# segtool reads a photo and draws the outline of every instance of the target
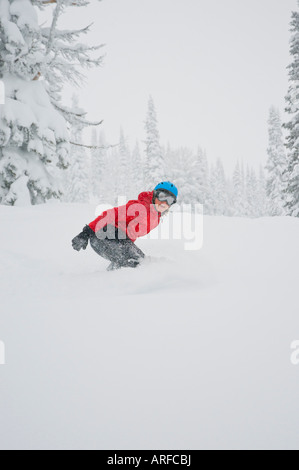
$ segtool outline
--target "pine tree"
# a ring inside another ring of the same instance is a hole
[[[146,138],[145,145],[146,143],[145,153],[146,157],[144,177],[145,175],[145,190],[152,190],[153,186],[154,185],[166,179],[165,170],[165,163],[160,143],[160,137],[158,127],[157,117],[154,102],[152,97],[150,97],[148,104],[147,118],[145,124]]]
[[[100,131],[99,135],[98,144],[99,147],[98,152],[98,171],[97,173],[98,177],[98,181],[94,183],[98,185],[99,199],[100,202],[106,202],[107,199],[106,194],[107,193],[106,176],[107,169],[108,151],[109,145],[108,145],[104,131]]]
[[[92,147],[90,151],[91,165],[91,177],[90,181],[91,191],[91,201],[96,203],[99,199],[98,172],[99,174],[98,163],[98,133],[96,128],[93,128],[91,134],[91,147]]]
[[[106,200],[106,182],[108,151],[108,146],[106,140],[105,134],[102,130],[98,135],[96,129],[92,129],[91,146],[92,146],[91,153],[91,200],[96,203],[105,202]]]
[[[292,13],[291,30],[292,33],[290,45],[290,52],[293,57],[293,61],[289,66],[289,90],[286,98],[287,106],[286,111],[290,116],[289,122],[285,124],[285,127],[288,131],[286,146],[288,150],[287,168],[284,175],[286,182],[286,187],[284,191],[285,208],[288,215],[299,217],[299,12],[297,11]]]
[[[175,174],[175,165],[174,160],[178,157],[176,157],[179,151],[178,149],[173,149],[170,144],[169,141],[166,147],[162,147],[162,152],[164,156],[164,165],[166,169],[167,167],[167,180],[172,181],[174,180]]]
[[[136,195],[137,194],[144,190],[144,185],[143,164],[142,159],[139,142],[137,141],[133,151],[132,154],[132,168],[131,172],[132,176],[132,193],[133,191]]]
[[[85,46],[76,42],[80,34],[88,32],[88,27],[80,31],[58,30],[57,25],[58,19],[68,6],[84,6],[90,2],[79,0],[21,0],[0,0],[0,78],[5,86],[5,105],[1,106],[0,123],[0,203],[9,205],[42,203],[49,199],[62,197],[62,189],[59,182],[59,170],[65,170],[69,163],[69,135],[67,123],[80,122],[85,125],[90,124],[86,121],[84,112],[76,113],[61,104],[61,92],[64,81],[78,84],[82,76],[78,68],[82,66],[100,65],[101,59],[92,59],[91,54],[96,48]],[[36,7],[45,8],[50,3],[55,4],[51,28],[39,27]]]
[[[171,180],[179,187],[179,203],[191,205],[198,203],[197,180],[197,163],[196,158],[192,150],[186,147],[182,147],[170,152],[171,164],[170,168],[171,168],[169,175]]]
[[[208,180],[208,188],[209,188],[205,204],[204,210],[205,214],[210,215],[217,215],[217,207],[218,203],[217,196],[217,182],[216,169],[214,164],[211,164],[210,169]]]
[[[84,81],[84,75],[81,69],[89,69],[95,66],[101,66],[104,56],[94,57],[95,53],[104,46],[92,46],[77,42],[80,37],[89,33],[92,24],[78,30],[67,30],[58,28],[58,23],[61,16],[67,12],[71,15],[71,11],[67,7],[84,7],[90,4],[90,0],[32,0],[32,3],[36,5],[41,9],[50,4],[56,5],[53,14],[51,27],[41,27],[41,37],[44,49],[45,60],[42,61],[42,65],[37,76],[43,76],[48,84],[48,92],[55,108],[59,110],[66,120],[72,124],[74,121],[78,121],[86,126],[91,125],[96,125],[101,123],[92,123],[86,120],[86,111],[79,114],[75,113],[69,108],[61,104],[61,95],[64,83],[80,86]]]
[[[196,160],[196,171],[197,175],[196,188],[196,198],[198,203],[205,204],[208,192],[208,176],[209,172],[207,156],[205,152],[200,146],[197,151]]]
[[[131,157],[130,150],[128,146],[125,138],[123,128],[120,132],[119,149],[119,155],[118,178],[118,195],[127,197],[130,190],[131,184]]]
[[[244,174],[242,170],[238,161],[235,168],[233,175],[233,211],[232,211],[234,216],[241,217],[245,215],[245,203],[244,178]]]
[[[105,194],[106,200],[109,204],[114,205],[118,204],[118,196],[126,196],[120,193],[119,188],[119,147],[115,147],[110,149],[108,153],[106,174],[105,178],[104,183],[106,189]]]
[[[267,198],[266,189],[266,180],[264,170],[262,166],[260,166],[259,177],[257,181],[256,204],[256,216],[258,217],[262,217],[269,216],[269,211]]]
[[[246,187],[246,209],[245,216],[253,218],[258,216],[259,214],[257,209],[258,205],[257,202],[258,188],[258,184],[256,176],[254,169],[249,169],[251,168],[247,167],[246,178],[245,189]]]
[[[233,180],[232,178],[228,178],[226,179],[227,195],[227,207],[225,215],[230,216],[230,217],[234,216],[234,187]]]
[[[90,160],[85,149],[83,147],[73,146],[71,155],[70,166],[68,170],[67,200],[68,202],[77,203],[87,203],[90,199],[89,193],[90,181]],[[82,142],[82,132],[84,127],[83,123],[75,122],[72,127],[71,136],[72,141],[76,140],[80,145]],[[72,108],[74,112],[79,114],[83,112],[79,107],[79,100],[77,95],[74,95],[72,101],[73,105]]]
[[[226,215],[228,205],[227,200],[227,184],[224,170],[222,162],[219,158],[216,163],[214,179],[215,177],[215,183],[214,187],[216,204],[215,213],[217,215]]]
[[[269,140],[267,170],[267,196],[269,200],[269,209],[270,215],[275,216],[284,215],[285,211],[284,207],[283,192],[285,188],[284,177],[284,173],[286,170],[286,164],[287,164],[283,139],[282,127],[279,110],[272,106],[270,110],[268,123],[269,125]]]

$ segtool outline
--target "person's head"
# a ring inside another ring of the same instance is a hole
[[[178,190],[173,183],[166,181],[168,182],[162,182],[157,185],[154,190],[153,202],[157,211],[161,213],[165,213],[169,210],[171,206],[177,202]]]

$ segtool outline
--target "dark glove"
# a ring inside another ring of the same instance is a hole
[[[78,251],[82,250],[80,249],[86,250],[88,243],[89,240],[92,234],[94,234],[93,230],[88,226],[85,226],[82,232],[72,240],[72,245],[74,250]]]

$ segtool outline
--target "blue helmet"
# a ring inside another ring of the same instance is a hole
[[[168,181],[159,183],[155,188],[155,191],[160,190],[164,190],[169,192],[173,194],[175,197],[176,199],[178,196],[178,190],[176,186],[172,183]]]

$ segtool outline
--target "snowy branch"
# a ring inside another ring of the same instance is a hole
[[[46,52],[48,55],[51,50],[54,38],[54,34],[59,16],[62,8],[62,4],[61,0],[54,0],[56,1],[52,3],[56,3],[57,5],[54,12],[53,17],[52,23],[49,36]]]
[[[86,126],[100,126],[104,121],[95,122],[85,121],[84,116],[88,113],[77,113],[73,112],[70,108],[61,106],[54,102],[53,104],[56,109],[66,117],[69,122],[75,121],[75,122],[83,124]]]
[[[72,6],[83,6],[88,4],[88,2],[86,1],[82,2],[79,1],[75,2],[77,1],[69,3]],[[41,0],[40,2],[42,5],[55,4],[57,3],[57,0]]]
[[[94,150],[99,149],[106,149],[104,150],[111,148],[119,147],[120,144],[117,144],[105,146],[90,146],[82,144],[71,142],[69,143],[72,145],[82,147]]]
[[[55,33],[56,38],[59,38],[70,43],[74,43],[75,39],[79,38],[81,34],[85,34],[89,33],[91,26],[93,26],[93,22],[91,24],[79,30],[56,30],[56,35]],[[50,28],[46,27],[43,27],[41,31],[42,37],[48,40],[50,32]]]

